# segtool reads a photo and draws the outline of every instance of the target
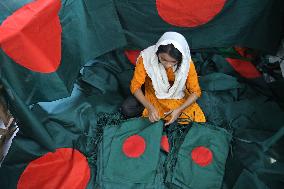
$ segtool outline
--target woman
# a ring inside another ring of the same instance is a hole
[[[187,118],[197,122],[205,122],[206,120],[204,115],[201,109],[196,102],[201,93],[195,68],[191,58],[189,47],[185,38],[181,34],[174,32],[167,32],[162,35],[157,44],[149,47],[142,51],[136,62],[136,66],[133,78],[131,82],[130,90],[136,99],[132,98],[127,99],[122,106],[122,113],[127,117],[134,117],[139,114],[142,109],[143,111],[142,116],[149,117],[150,122],[154,122],[162,119],[166,120],[165,125],[169,125],[179,118]],[[145,93],[141,89],[144,84]],[[139,101],[143,106],[139,106]]]

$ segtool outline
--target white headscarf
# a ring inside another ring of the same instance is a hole
[[[188,73],[190,66],[190,62],[191,58],[190,51],[188,44],[184,36],[176,32],[165,32],[158,41],[156,45],[151,46],[143,50],[141,53],[143,59],[144,67],[148,75],[151,79],[156,96],[159,99],[180,99],[184,97],[184,93],[185,85]],[[156,53],[160,45],[167,45],[172,43],[176,49],[177,48],[182,54],[182,62],[179,69],[175,73],[175,78],[174,85],[170,86],[166,72],[164,67],[158,60]]]

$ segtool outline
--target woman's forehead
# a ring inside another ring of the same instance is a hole
[[[159,53],[158,56],[163,59],[167,61],[172,61],[173,62],[177,60],[171,56],[167,53]]]

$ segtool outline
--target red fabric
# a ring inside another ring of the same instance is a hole
[[[143,137],[142,137],[138,135],[135,135],[131,136],[124,141],[122,149],[125,155],[130,158],[137,158],[141,156],[144,152],[146,148],[146,143]]]
[[[194,148],[191,153],[191,157],[194,163],[195,163],[203,167],[208,165],[212,163],[213,159],[213,155],[210,149],[207,148],[202,146],[201,146]]]
[[[26,68],[36,72],[48,73],[55,72],[60,65],[61,57],[61,34],[62,30],[58,14],[61,7],[61,0],[38,0],[28,4],[16,11],[4,21],[0,27],[0,44],[4,52],[18,64]]]
[[[256,68],[250,61],[246,61],[238,59],[226,58],[226,59],[235,70],[237,72],[243,77],[248,78],[254,78],[261,77],[261,74]]]
[[[203,1],[197,0],[156,0],[156,5],[159,16],[166,22],[170,24],[175,26],[186,27],[194,27],[205,24],[214,18],[223,8],[227,0],[201,0]]]
[[[163,150],[167,152],[171,151],[170,150],[170,148],[168,138],[166,135],[163,135],[161,139],[161,143],[160,144]]]
[[[54,153],[50,152],[37,159],[32,161],[25,169],[20,178],[17,185],[17,189],[63,189],[72,188],[81,189],[85,189],[89,181],[90,177],[90,169],[87,161],[85,156],[78,151],[74,149],[70,148],[58,148]]]
[[[135,65],[136,65],[136,63],[137,59],[140,54],[141,51],[139,50],[127,50],[124,52],[127,57],[132,64]]]
[[[253,59],[253,55],[252,54],[248,54],[247,51],[249,49],[242,47],[234,47],[234,48],[239,54],[240,55],[243,57],[251,59],[252,57]]]

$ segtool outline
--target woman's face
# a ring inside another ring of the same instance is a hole
[[[158,58],[161,64],[167,69],[172,67],[176,65],[178,62],[175,58],[171,57],[169,54],[165,53],[159,53],[158,56]]]

